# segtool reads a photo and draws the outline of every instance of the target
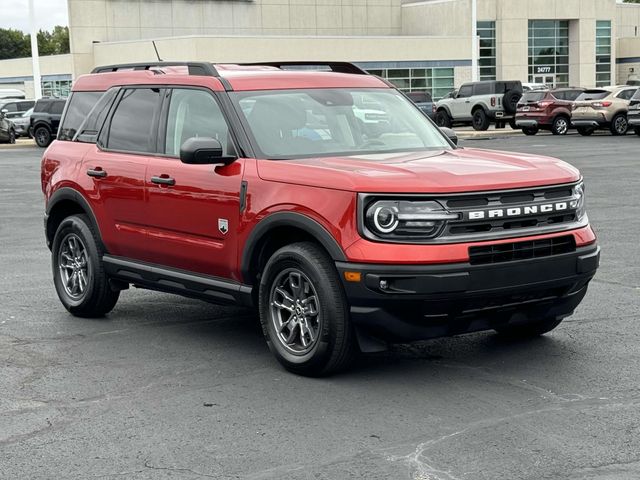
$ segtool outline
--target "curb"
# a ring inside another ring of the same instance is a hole
[[[32,139],[26,140],[20,140],[18,139],[15,144],[0,144],[0,150],[18,149],[25,148],[34,148],[37,146],[35,142],[36,141],[30,140]]]

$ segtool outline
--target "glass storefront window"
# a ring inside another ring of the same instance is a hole
[[[395,68],[381,69],[371,69],[367,72],[379,76],[388,80],[401,90],[406,92],[423,91],[430,93],[434,100],[440,99],[454,89],[454,68],[439,68],[419,68],[399,69]]]
[[[44,97],[67,98],[70,94],[71,90],[71,80],[54,80],[52,81],[42,81],[41,84],[43,98]]]
[[[569,86],[569,80],[568,76],[569,66],[569,22],[565,20],[529,20],[528,30],[529,56],[529,82],[553,84],[558,87]]]
[[[596,86],[600,87],[609,85],[612,83],[611,72],[611,21],[596,21]]]
[[[477,24],[477,31],[480,38],[479,53],[479,80],[496,80],[496,38],[495,21],[479,21]]]

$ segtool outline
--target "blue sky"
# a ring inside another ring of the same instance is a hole
[[[34,4],[36,13],[36,23],[38,28],[49,30],[56,25],[68,25],[67,0],[34,0]],[[28,31],[29,27],[28,0],[0,0],[0,28],[10,28]]]

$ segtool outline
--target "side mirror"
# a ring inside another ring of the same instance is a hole
[[[458,137],[456,133],[453,129],[445,127],[440,127],[440,131],[446,136],[448,137],[450,141],[456,145],[458,145]]]
[[[216,164],[229,165],[235,161],[237,157],[229,155],[224,155],[221,143],[216,139],[205,137],[193,137],[186,140],[181,147],[180,152],[180,160],[186,164]]]

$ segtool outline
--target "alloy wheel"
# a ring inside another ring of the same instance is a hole
[[[559,135],[563,135],[567,133],[568,129],[568,122],[567,120],[563,118],[559,118],[556,122],[556,131]]]
[[[70,232],[63,240],[60,245],[58,256],[58,266],[62,285],[67,295],[74,300],[79,300],[85,295],[89,282],[91,272],[88,260],[88,255],[86,247],[80,237]]]
[[[622,134],[626,133],[627,129],[627,119],[621,116],[617,118],[616,118],[615,122],[614,127],[617,132],[617,133]]]
[[[317,344],[321,329],[322,322],[319,299],[315,288],[311,281],[302,271],[295,268],[291,268],[281,271],[273,282],[269,300],[271,321],[275,330],[277,338],[284,347],[293,354],[300,355],[307,353]]]

